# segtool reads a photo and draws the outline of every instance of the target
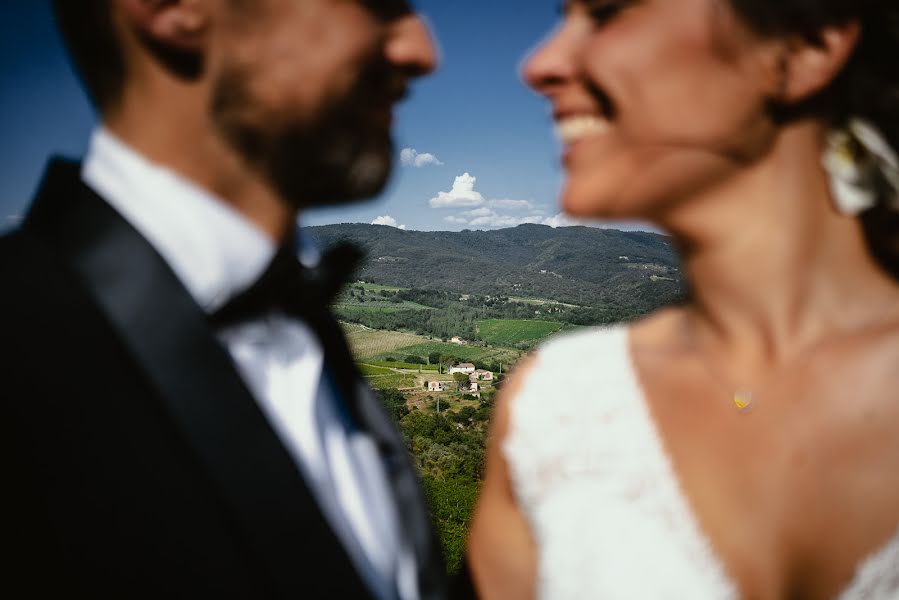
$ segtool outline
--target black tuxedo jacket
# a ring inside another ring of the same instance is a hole
[[[298,471],[238,375],[225,348],[215,338],[205,316],[154,249],[108,205],[80,181],[78,164],[54,161],[22,228],[0,240],[0,329],[3,349],[0,415],[1,537],[8,558],[0,559],[0,585],[16,597],[367,598],[371,596],[317,506]],[[422,599],[445,597],[444,570],[415,473],[395,428],[357,375],[337,325],[324,313],[326,359],[357,422],[374,436],[382,453],[407,537],[417,553]]]

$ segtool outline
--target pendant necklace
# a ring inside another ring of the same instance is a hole
[[[683,326],[689,349],[698,357],[707,375],[717,386],[726,391],[729,399],[739,414],[748,414],[755,408],[761,390],[765,388],[767,381],[760,382],[755,385],[734,385],[733,381],[725,376],[723,369],[716,369],[710,362],[711,357],[707,357],[700,352],[699,345],[694,332],[695,324],[691,328],[692,315],[688,312]]]
[[[704,369],[711,380],[719,387],[727,393],[729,400],[739,414],[744,415],[751,413],[758,403],[762,391],[769,387],[770,383],[781,370],[793,364],[796,360],[790,361],[785,365],[753,385],[735,385],[733,381],[725,375],[724,369],[712,364],[713,358],[700,352],[698,342],[688,322],[684,322],[690,350],[699,357]]]
[[[803,360],[819,352],[821,348],[834,340],[874,329],[876,327],[889,321],[892,317],[877,319],[865,326],[859,328],[852,334],[825,337],[802,351],[794,358],[777,367],[765,377],[753,385],[734,385],[733,381],[727,377],[723,369],[715,369],[710,362],[711,357],[700,352],[699,345],[697,340],[690,322],[695,320],[689,311],[684,320],[684,329],[690,351],[694,352],[698,357],[710,379],[727,392],[730,400],[739,414],[748,414],[756,408],[763,391],[779,380],[779,375],[788,369],[797,365]],[[887,313],[891,314],[890,309],[896,307],[896,300],[892,299],[890,304],[884,307]]]
[[[733,380],[729,379],[721,365],[712,365],[709,359],[714,360],[712,356],[707,356],[700,352],[698,342],[694,333],[696,327],[693,312],[688,308],[683,319],[684,336],[687,340],[689,349],[698,357],[709,378],[725,390],[738,413],[749,414],[757,405],[762,393],[779,380],[782,373],[815,355],[825,346],[837,340],[873,331],[896,318],[896,309],[899,305],[894,293],[890,295],[890,300],[884,304],[882,309],[875,312],[878,317],[851,331],[823,337],[800,352],[794,358],[775,368],[754,385],[734,385]]]
[[[710,380],[727,393],[728,399],[739,414],[744,415],[751,413],[758,405],[763,392],[770,388],[772,384],[777,382],[784,371],[799,364],[802,360],[818,352],[821,346],[833,339],[825,338],[812,345],[794,358],[774,369],[758,381],[752,384],[735,385],[733,380],[726,375],[725,370],[720,364],[711,364],[716,361],[714,356],[700,352],[699,345],[689,323],[694,320],[688,316],[684,321],[684,328],[690,350],[698,357]]]

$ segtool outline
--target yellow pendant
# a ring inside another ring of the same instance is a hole
[[[740,412],[747,412],[753,407],[753,393],[749,390],[737,390],[734,394],[733,400],[736,407]]]

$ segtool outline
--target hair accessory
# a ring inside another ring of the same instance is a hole
[[[880,131],[869,121],[857,117],[851,119],[845,128],[832,131],[828,137],[822,164],[830,175],[832,192],[838,211],[848,215],[856,215],[875,206],[881,193],[887,193],[889,206],[899,212],[899,157]]]

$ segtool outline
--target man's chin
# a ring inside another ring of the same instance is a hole
[[[382,193],[388,182],[392,171],[392,160],[389,154],[372,152],[360,157],[349,170],[347,177],[347,192],[349,201],[366,199]]]
[[[338,206],[370,199],[384,191],[392,172],[391,152],[366,152],[345,164],[321,164],[312,172],[303,168],[291,169],[272,174],[273,182],[284,199],[297,209],[304,209],[327,206]]]

